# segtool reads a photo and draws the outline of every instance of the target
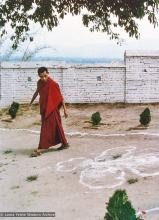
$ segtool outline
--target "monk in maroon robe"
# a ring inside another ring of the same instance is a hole
[[[48,71],[46,67],[40,67],[38,70],[38,74],[40,78],[37,83],[37,89],[33,96],[31,101],[29,105],[31,106],[31,105],[39,93],[40,98],[39,99],[40,108],[41,120],[42,123],[41,128],[40,138],[38,147],[31,156],[37,156],[41,154],[44,150],[50,148],[48,147],[54,146],[60,143],[61,143],[61,147],[57,149],[60,150],[65,149],[69,147],[69,145],[65,136],[64,131],[62,125],[60,113],[60,108],[63,107],[64,113],[65,118],[69,117],[68,116],[63,96],[62,95],[58,83],[53,80],[49,75]]]

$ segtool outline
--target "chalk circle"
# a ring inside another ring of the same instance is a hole
[[[110,168],[104,169],[101,167],[95,168],[97,167],[91,167],[82,171],[80,177],[80,183],[86,186],[91,189],[95,189],[110,188],[114,188],[121,185],[125,182],[125,177],[124,179],[125,173],[126,172]]]
[[[62,161],[56,164],[56,169],[57,171],[66,172],[70,172],[76,170],[81,160],[87,159],[84,157],[80,157],[78,158],[72,158],[68,160],[64,161]]]
[[[155,152],[154,149],[150,151],[150,149],[145,149],[137,151],[135,146],[129,146],[127,147],[123,146],[121,147],[117,147],[105,150],[93,159],[82,157],[76,158],[72,158],[68,160],[60,162],[56,164],[56,171],[70,172],[76,170],[78,170],[80,174],[80,178],[79,182],[85,186],[91,189],[114,188],[123,184],[126,180],[126,174],[131,172],[131,173],[141,177],[152,176],[159,175],[159,152]],[[113,157],[117,155],[117,157]]]
[[[135,153],[136,147],[132,146],[126,147],[128,146],[117,147],[109,149],[106,150],[99,155],[100,156],[95,157],[95,161],[97,162],[101,162],[112,161],[113,159],[116,160],[126,159],[133,155],[134,151]]]
[[[129,169],[132,170],[133,170],[134,173],[142,177],[153,176],[159,175],[159,153],[154,154],[150,153],[146,154],[142,154],[137,156],[135,156],[134,160],[131,161],[131,168],[129,165]]]

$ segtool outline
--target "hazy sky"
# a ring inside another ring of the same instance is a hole
[[[60,26],[59,26],[49,33],[43,30],[43,31],[38,38],[42,44],[43,43],[46,42],[57,50],[50,52],[56,55],[72,56],[89,57],[123,57],[124,51],[129,49],[136,50],[155,50],[159,49],[159,27],[155,28],[145,19],[139,23],[139,28],[141,35],[139,40],[134,39],[130,38],[121,30],[121,38],[126,39],[122,46],[117,45],[116,41],[110,40],[106,33],[93,32],[93,33],[89,31],[89,29],[83,26],[81,16],[71,17],[73,16],[68,16],[61,22]]]
[[[98,57],[119,58],[123,58],[125,50],[155,50],[159,49],[159,27],[155,28],[145,19],[139,22],[139,30],[141,34],[140,39],[141,40],[137,40],[133,38],[129,38],[127,34],[123,31],[120,31],[122,37],[125,41],[121,46],[117,45],[116,40],[109,40],[109,37],[104,33],[94,32],[90,32],[89,29],[83,26],[81,16],[77,16],[73,17],[68,15],[64,20],[63,19],[58,27],[54,28],[52,32],[49,32],[45,29],[39,29],[35,25],[34,29],[37,28],[38,32],[37,36],[35,38],[33,45],[40,46],[49,46],[53,49],[44,50],[42,54],[49,56],[63,56],[86,57]]]

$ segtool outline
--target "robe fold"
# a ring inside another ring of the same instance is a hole
[[[62,125],[62,123],[60,113],[60,108],[62,104],[63,98],[58,84],[54,80],[49,77],[48,78],[46,82],[39,80],[38,83],[38,89],[40,97],[39,100],[40,105],[41,123],[42,121],[41,128],[40,137],[38,149],[46,149],[52,146],[54,146],[60,143],[64,144],[66,146],[67,142]]]

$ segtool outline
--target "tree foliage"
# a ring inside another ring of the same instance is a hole
[[[58,26],[60,20],[65,18],[67,14],[77,15],[82,14],[84,8],[87,13],[83,14],[82,19],[85,26],[90,28],[91,31],[100,31],[105,32],[109,35],[111,39],[118,39],[119,35],[115,28],[122,27],[128,33],[130,37],[139,37],[138,25],[136,20],[141,19],[145,16],[147,16],[150,23],[152,23],[155,27],[157,24],[157,17],[158,10],[159,0],[113,0],[115,1],[109,0],[1,0],[0,11],[0,26],[1,36],[6,33],[6,27],[8,23],[10,25],[14,32],[11,38],[13,41],[13,47],[16,48],[19,40],[24,41],[29,37],[31,42],[33,38],[27,35],[30,28],[31,23],[39,23],[43,27],[47,27],[47,29],[51,31],[54,27]]]
[[[11,43],[10,39],[10,35],[6,35],[2,37],[1,36],[0,43],[0,50],[4,51],[3,54],[0,55],[0,60],[7,61],[11,60],[14,56],[18,55],[18,60],[21,61],[28,61],[32,60],[35,56],[41,52],[46,49],[50,49],[55,50],[55,49],[51,47],[46,45],[46,43],[45,41],[45,45],[42,45],[36,46],[36,43],[30,42],[29,39],[24,42],[20,42],[17,47],[13,49]],[[28,33],[28,36],[32,36],[37,37],[35,36],[39,33],[38,32],[34,32],[32,33]]]

